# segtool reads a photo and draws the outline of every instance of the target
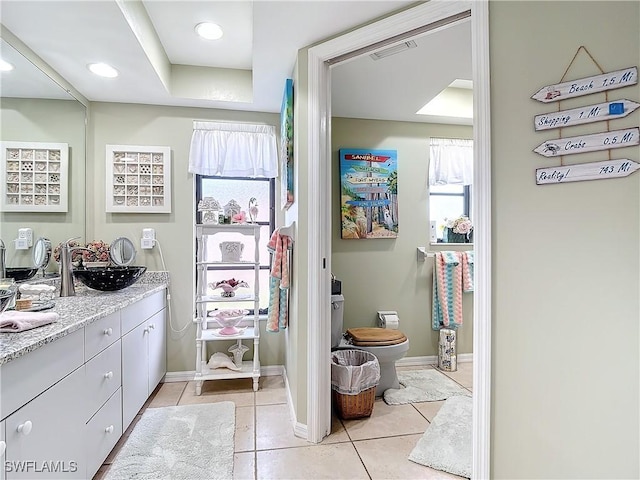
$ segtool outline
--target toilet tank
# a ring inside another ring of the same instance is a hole
[[[336,348],[339,344],[343,334],[343,315],[344,297],[341,295],[331,295],[331,301],[332,305],[331,312],[331,348]]]

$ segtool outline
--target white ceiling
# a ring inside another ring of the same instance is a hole
[[[91,101],[190,106],[279,113],[285,78],[291,78],[298,50],[414,4],[406,1],[180,1],[146,0],[142,2],[90,1],[4,1],[0,2],[0,22],[86,97]],[[468,20],[447,29],[417,38],[418,47],[375,61],[366,55],[332,68],[333,115],[348,117],[470,124],[470,120],[421,116],[414,113],[455,79],[471,80],[471,57],[470,24]],[[195,35],[194,25],[204,21],[218,22],[226,33],[220,41],[205,41]],[[86,65],[96,62],[111,63],[121,74],[114,79],[96,77],[87,70]],[[11,95],[12,81],[3,72],[0,85],[3,96]],[[12,85],[25,85],[21,80]]]

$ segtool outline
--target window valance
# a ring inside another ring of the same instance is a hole
[[[267,125],[206,122],[194,121],[194,126],[189,157],[189,172],[202,175],[229,177],[261,177],[274,178],[278,176],[278,158],[275,127]]]
[[[430,138],[430,144],[429,185],[441,185],[448,184],[471,185],[473,181],[473,141],[466,139],[456,139]]]

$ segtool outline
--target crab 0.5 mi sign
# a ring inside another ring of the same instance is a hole
[[[640,128],[633,128],[580,136],[563,138],[545,141],[534,149],[533,151],[545,157],[551,157],[582,153],[626,147],[635,146],[640,144]]]

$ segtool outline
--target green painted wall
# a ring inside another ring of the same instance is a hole
[[[640,288],[640,173],[621,179],[541,186],[535,185],[534,168],[559,165],[559,159],[546,159],[531,151],[544,140],[558,138],[560,131],[534,132],[533,116],[558,110],[558,103],[543,104],[529,98],[542,86],[559,82],[579,47],[584,44],[605,72],[640,65],[640,2],[513,2],[491,1],[490,6],[492,193],[493,314],[492,319],[492,418],[491,439],[492,477],[498,479],[600,478],[639,478]],[[565,80],[577,79],[601,73],[587,55],[580,53]],[[608,130],[606,122],[561,129],[564,137]],[[605,94],[593,94],[562,103],[562,109],[605,102]],[[608,98],[640,101],[639,85],[610,91]],[[563,157],[567,164],[608,159],[607,151]],[[638,111],[625,118],[610,121],[610,129],[639,126]],[[611,157],[639,160],[639,147],[612,150]]]

